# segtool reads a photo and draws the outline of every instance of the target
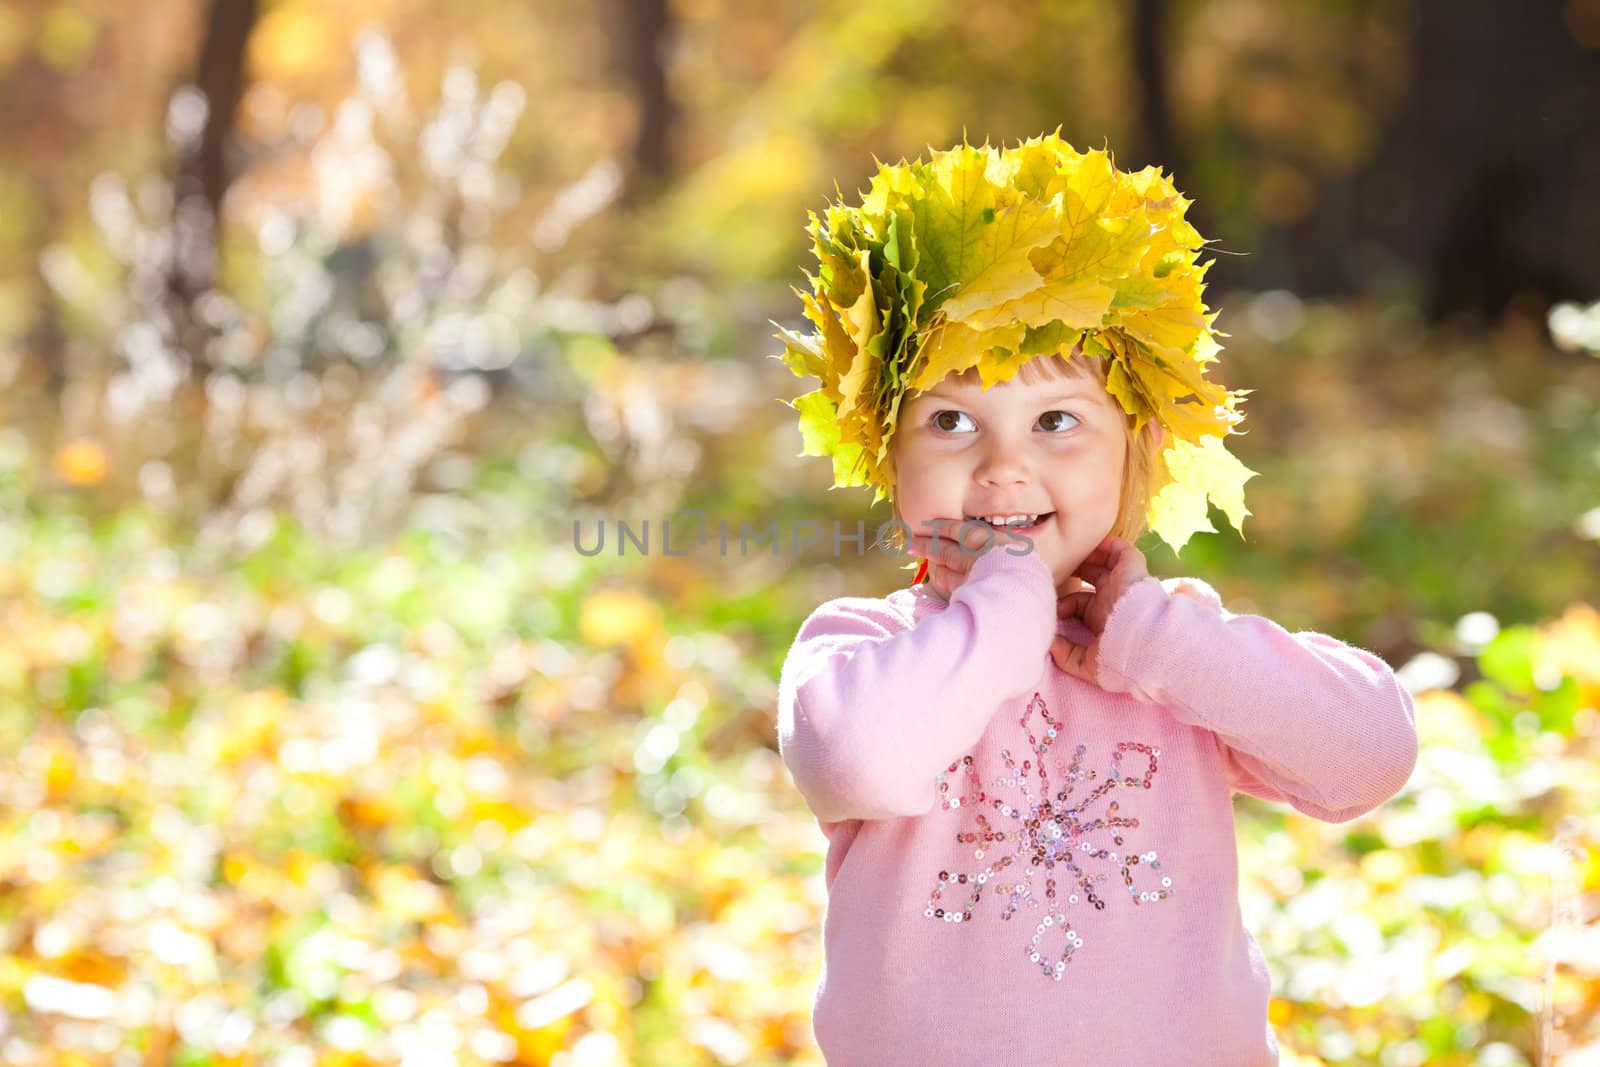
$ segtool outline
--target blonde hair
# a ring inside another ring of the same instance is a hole
[[[1111,533],[1131,544],[1147,530],[1147,509],[1149,485],[1158,447],[1151,431],[1136,432],[1133,416],[1124,414],[1126,451],[1118,512]],[[1089,377],[1106,387],[1106,361],[1082,355],[1081,347],[1075,346],[1071,353],[1035,357],[1024,362],[1018,370],[1017,377],[1030,385],[1052,380]],[[975,367],[945,379],[965,384],[981,384],[980,371]],[[902,520],[896,494],[892,494],[895,517]],[[917,394],[908,391],[902,405]],[[1109,401],[1120,409],[1117,400],[1108,396]]]

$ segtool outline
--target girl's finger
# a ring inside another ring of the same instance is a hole
[[[976,558],[971,549],[965,548],[959,543],[949,540],[941,540],[940,547],[940,559],[943,565],[952,572],[963,572],[968,571]]]
[[[952,543],[956,549],[956,554],[962,558],[968,570],[977,558],[987,550],[991,550],[998,539],[996,533],[984,523],[970,522],[963,524],[952,531]],[[953,536],[959,532],[959,539]]]
[[[982,544],[999,540],[999,531],[992,527],[987,522],[966,520],[962,524],[965,528],[963,532],[963,540],[975,547]]]
[[[945,526],[939,534],[915,534],[908,540],[908,548],[916,554],[926,557],[947,552],[959,552],[959,543],[954,539],[955,527]]]
[[[953,569],[963,572],[969,571],[980,556],[995,549],[998,539],[994,531],[985,524],[974,523],[961,532],[961,539],[948,541],[948,553],[946,557]]]
[[[1141,578],[1148,575],[1148,571],[1142,556],[1135,550],[1130,550],[1122,556],[1113,570],[1123,582],[1130,585]]]
[[[1057,604],[1057,613],[1058,619],[1070,617],[1084,618],[1087,610],[1096,595],[1094,591],[1085,591],[1081,590],[1059,597]]]
[[[1110,568],[1101,563],[1097,563],[1086,560],[1074,571],[1074,575],[1079,577],[1096,586],[1102,585],[1110,572]]]
[[[907,551],[913,556],[929,560],[930,568],[943,567],[954,573],[965,574],[985,551],[995,551],[999,546],[997,533],[984,523],[969,523],[964,530],[958,523],[942,526],[939,534],[913,534],[907,544]],[[953,535],[958,532],[962,534],[961,540],[956,540]]]
[[[1087,649],[1083,646],[1074,644],[1061,635],[1053,639],[1050,650],[1051,659],[1064,672],[1080,678],[1085,678],[1085,660]]]
[[[1142,555],[1129,543],[1118,538],[1113,546],[1108,563],[1108,569],[1112,571],[1125,570],[1131,567],[1136,568],[1142,565],[1143,561]]]

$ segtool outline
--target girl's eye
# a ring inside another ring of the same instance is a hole
[[[1047,412],[1040,416],[1040,422],[1046,430],[1056,432],[1073,429],[1081,421],[1066,411],[1055,410]],[[946,432],[961,432],[958,424],[952,424],[952,420],[971,419],[966,413],[951,408],[936,412],[930,420],[937,428]],[[1071,420],[1066,423],[1060,420]]]

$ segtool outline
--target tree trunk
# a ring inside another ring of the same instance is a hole
[[[620,0],[616,8],[621,24],[618,36],[620,54],[618,58],[623,74],[632,85],[638,109],[638,125],[633,147],[633,174],[624,198],[633,201],[638,193],[654,193],[670,175],[672,169],[670,154],[670,132],[677,112],[668,90],[664,55],[671,31],[670,14],[665,0]]]
[[[1311,214],[1290,230],[1299,287],[1309,293],[1370,289],[1372,273],[1400,269],[1414,275],[1423,312],[1433,323],[1458,313],[1492,320],[1515,301],[1536,315],[1555,300],[1600,297],[1600,205],[1591,194],[1600,184],[1600,53],[1579,47],[1565,21],[1559,0],[1507,4],[1496,0],[1417,0],[1410,95],[1369,165],[1323,194]]]
[[[258,18],[257,0],[211,0],[194,81],[207,106],[200,138],[181,141],[176,145],[173,209],[174,253],[167,291],[175,336],[197,370],[209,370],[208,344],[211,332],[194,315],[194,302],[216,283],[222,201],[232,178],[228,155],[233,140],[234,118],[245,80],[244,59],[247,43]]]
[[[1131,37],[1133,65],[1138,79],[1140,129],[1137,142],[1140,158],[1120,165],[1122,169],[1136,170],[1147,164],[1157,164],[1170,174],[1183,174],[1186,168],[1180,165],[1179,151],[1172,128],[1167,73],[1168,57],[1166,43],[1169,26],[1169,0],[1137,0],[1132,13]]]

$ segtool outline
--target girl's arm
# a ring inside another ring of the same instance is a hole
[[[803,623],[785,661],[779,681],[779,750],[801,793],[820,822],[919,815],[931,810],[936,800],[936,777],[977,742],[1000,704],[1033,687],[1045,669],[1056,622],[1054,580],[1038,552],[1018,556],[998,545],[978,557],[943,611],[923,617],[914,627],[880,600],[842,597],[822,605]]]
[[[1328,822],[1345,822],[1373,809],[1403,788],[1415,767],[1418,745],[1412,699],[1388,665],[1375,655],[1314,631],[1291,633],[1265,617],[1228,613],[1211,587],[1193,578],[1166,583],[1150,576],[1131,585],[1116,604],[1101,635],[1098,666],[1104,687],[1168,706],[1178,720],[1213,731],[1223,743],[1231,785],[1254,795],[1288,802],[1298,810]]]

